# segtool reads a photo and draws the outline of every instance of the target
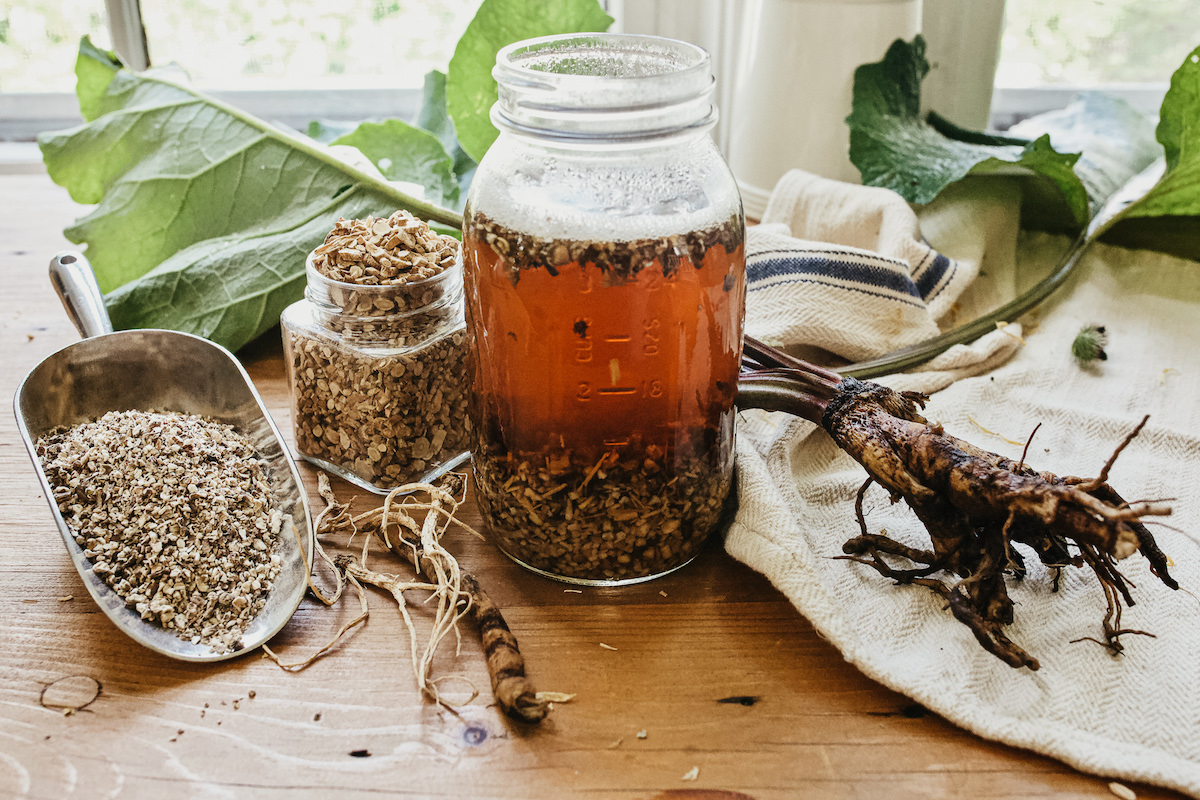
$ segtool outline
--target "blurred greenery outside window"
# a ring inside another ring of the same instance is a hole
[[[140,14],[151,64],[161,66],[173,63],[183,68],[195,86],[255,115],[303,130],[308,121],[319,118],[352,119],[413,116],[425,74],[432,69],[445,70],[458,40],[481,0],[140,0]],[[0,140],[31,140],[39,130],[67,127],[78,122],[74,68],[79,40],[85,34],[103,49],[114,48],[105,0],[0,0]],[[137,16],[137,3],[117,1],[107,6],[132,8]]]
[[[1166,83],[1188,54],[1200,44],[1200,0],[1006,0],[1005,23],[996,83],[1001,88],[1065,85],[1085,86],[1127,83]]]
[[[209,91],[362,88],[418,88],[426,71],[445,68],[457,40],[476,10],[479,0],[141,0],[141,12],[151,60],[156,66],[173,62],[183,66],[197,86]],[[73,66],[79,38],[86,33],[102,47],[111,47],[104,0],[0,0],[0,92],[69,92],[74,90]]]
[[[431,69],[445,69],[457,41],[481,0],[141,0],[141,14],[152,64],[179,63],[197,86],[262,116],[302,127],[307,118],[326,117],[345,119],[412,114],[424,73]],[[1007,121],[1067,103],[1070,87],[1101,86],[1141,99],[1137,106],[1154,113],[1171,73],[1200,41],[1200,0],[1007,0],[993,121],[1007,114]],[[0,0],[0,139],[31,138],[38,128],[69,125],[73,116],[74,64],[79,38],[87,33],[100,47],[112,47],[104,0]]]

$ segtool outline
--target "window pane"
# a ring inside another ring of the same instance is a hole
[[[73,92],[75,87],[74,68],[80,37],[89,33],[96,44],[107,49],[111,47],[103,0],[0,0],[0,92]]]
[[[1125,82],[1164,82],[1200,42],[1200,0],[1006,0],[1005,29],[997,75],[998,86],[1013,87],[1058,84],[1088,85]]]
[[[152,64],[180,63],[198,85],[206,89],[373,88],[420,87],[424,73],[433,68],[445,70],[458,39],[478,7],[480,0],[142,0],[141,5]]]

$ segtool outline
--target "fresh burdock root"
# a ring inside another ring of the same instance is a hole
[[[1086,636],[1074,641],[1099,641],[1115,655],[1123,651],[1122,636],[1153,634],[1121,627],[1122,607],[1134,605],[1129,583],[1116,566],[1118,561],[1139,552],[1148,560],[1153,573],[1172,590],[1179,587],[1168,571],[1169,563],[1142,519],[1171,513],[1162,501],[1125,502],[1106,480],[1117,455],[1141,432],[1147,417],[1128,434],[1096,478],[1060,477],[1016,462],[956,438],[920,415],[927,397],[849,378],[791,358],[747,337],[746,353],[753,370],[743,373],[739,389],[739,406],[786,411],[820,424],[845,452],[865,468],[868,476],[855,501],[860,533],[843,545],[844,558],[869,566],[899,584],[924,585],[943,599],[954,617],[967,626],[985,649],[1013,667],[1039,668],[1038,660],[1008,638],[1003,629],[1014,620],[1014,606],[1007,589],[1006,576],[1023,579],[1027,569],[1015,542],[1029,547],[1056,576],[1064,566],[1087,567],[1097,576],[1107,603],[1102,639]],[[861,505],[871,483],[882,485],[894,502],[904,500],[929,532],[931,549],[914,548],[868,530]]]

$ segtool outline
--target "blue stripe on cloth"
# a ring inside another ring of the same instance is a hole
[[[934,259],[930,267],[916,277],[916,285],[921,295],[927,302],[939,293],[949,281],[942,281],[953,273],[957,267],[956,262],[939,253]]]
[[[805,254],[779,258],[755,258],[747,262],[747,284],[767,279],[794,276],[807,276],[811,279],[825,277],[861,284],[866,288],[883,289],[921,299],[921,293],[909,277],[899,271],[898,266],[881,260],[875,260],[843,254],[837,258],[829,258]]]
[[[830,278],[824,276],[813,278],[793,276],[768,279],[755,284],[747,283],[747,293],[773,288],[780,285],[799,283],[807,283],[830,288],[836,288],[895,301],[923,309],[927,306],[919,298],[904,296],[893,292],[873,291],[861,285],[843,285]]]

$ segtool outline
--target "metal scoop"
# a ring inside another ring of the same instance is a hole
[[[186,661],[220,661],[253,649],[268,640],[288,622],[304,595],[312,562],[314,532],[297,468],[246,372],[226,348],[187,333],[149,329],[114,333],[90,264],[81,253],[65,251],[50,261],[50,278],[71,319],[85,339],[53,353],[29,373],[16,392],[14,406],[17,423],[71,558],[90,594],[118,628],[139,643],[159,653]],[[56,428],[91,421],[108,412],[125,410],[172,411],[201,415],[231,425],[252,442],[267,468],[274,496],[285,517],[276,550],[283,563],[263,609],[246,630],[237,651],[217,653],[205,644],[192,644],[168,630],[143,619],[97,575],[61,515],[34,447],[38,438]]]

